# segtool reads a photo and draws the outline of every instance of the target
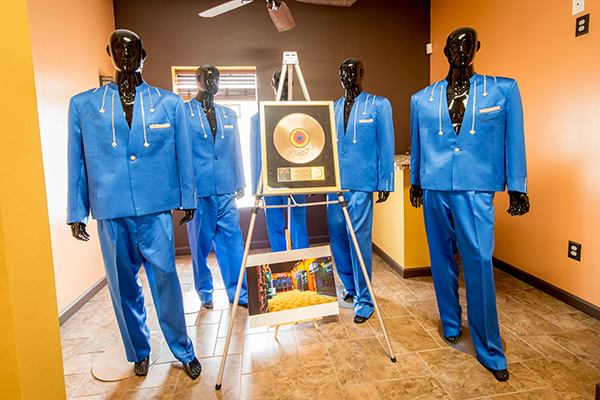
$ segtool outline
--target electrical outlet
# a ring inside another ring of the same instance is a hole
[[[589,21],[590,15],[589,13],[585,15],[577,18],[576,21],[576,37],[579,36],[589,33]]]
[[[582,245],[578,243],[569,240],[569,244],[568,257],[573,259],[577,261],[581,261],[581,249]]]

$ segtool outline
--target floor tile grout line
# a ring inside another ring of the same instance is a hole
[[[71,399],[75,396],[77,392],[81,387],[87,378],[92,375],[91,370],[90,368],[90,371],[86,373],[86,374],[83,379],[77,387],[73,392],[71,396],[70,397]]]
[[[519,340],[527,346],[542,356],[540,357],[536,357],[531,359],[523,360],[519,360],[522,361],[534,360],[536,359],[545,358],[546,356],[544,355],[538,350],[523,339],[522,340],[522,336],[532,336],[530,335],[519,335],[509,328],[504,325],[500,323],[498,324],[501,326],[505,329],[516,338]]]
[[[541,382],[545,385],[543,388],[520,389],[515,388],[515,389],[518,393],[523,392],[530,392],[534,390],[538,390],[546,388],[549,388],[553,390],[555,389],[545,381],[537,374],[520,361],[517,362],[513,364],[521,364],[521,365]]]
[[[545,336],[550,340],[568,352],[582,362],[590,367],[594,370],[600,373],[600,369],[592,365],[584,359],[570,350],[565,347],[547,335],[543,335]]]
[[[343,392],[341,382],[339,378],[339,375],[336,369],[334,364],[333,359],[330,353],[329,348],[327,345],[327,343],[323,343],[327,352],[330,362],[331,367],[335,376],[341,395],[342,393],[342,398],[346,398]],[[338,316],[340,320],[341,323],[341,318]]]
[[[542,390],[545,389],[550,389],[562,399],[564,399],[564,397],[557,392],[551,387],[549,386],[545,386],[547,387],[540,388],[526,389],[520,390],[516,392],[503,393],[499,394],[487,395],[487,397],[494,398],[500,397],[502,396],[518,394],[525,393],[529,393]],[[468,400],[470,399],[466,399],[464,400]],[[473,398],[476,399],[478,398]]]
[[[560,397],[564,398],[554,387],[533,371],[523,363],[521,363],[524,367],[528,369],[534,376],[539,379],[550,388],[560,395]],[[546,335],[540,335],[545,337],[553,342],[558,346],[563,348],[566,351],[580,360],[584,362],[585,362],[578,357],[567,349],[566,349],[558,343],[553,340]],[[553,356],[545,356],[544,358],[548,359],[548,358]]]
[[[454,399],[454,397],[442,382],[437,375],[430,366],[421,356],[420,352],[416,353],[419,358],[427,368],[430,372],[431,374],[438,382],[451,399]]]

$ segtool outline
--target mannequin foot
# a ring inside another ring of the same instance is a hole
[[[355,314],[354,319],[354,323],[359,324],[361,324],[367,321],[368,319],[368,318],[357,316]]]
[[[149,359],[150,355],[143,360],[139,362],[135,362],[134,365],[134,371],[135,375],[140,376],[145,376],[148,374],[149,366]]]
[[[496,379],[497,380],[501,382],[506,381],[509,379],[509,372],[507,369],[497,370],[486,367],[486,369],[492,373],[492,374]]]
[[[347,301],[353,298],[354,297],[350,294],[344,289],[341,294],[342,299],[345,301]]]
[[[445,340],[451,344],[456,344],[459,340],[461,336],[462,332],[462,330],[461,330],[458,335],[448,337],[444,337]]]
[[[199,377],[202,369],[202,367],[200,363],[196,357],[194,357],[194,358],[191,362],[184,364],[183,363],[183,368],[187,375],[193,380],[194,380]]]
[[[211,299],[211,301],[202,303],[202,307],[210,310],[214,308],[214,303]]]

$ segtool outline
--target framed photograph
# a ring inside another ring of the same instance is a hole
[[[333,106],[333,102],[297,101],[286,101],[274,102],[260,102],[262,161],[263,193],[272,195],[323,193],[340,191],[340,181],[337,148],[337,138]]]
[[[254,255],[248,256],[246,270],[248,297],[249,323],[251,328],[269,325],[275,325],[311,319],[339,313],[335,284],[331,251],[329,245],[311,248]]]

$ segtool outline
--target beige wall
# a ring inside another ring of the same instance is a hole
[[[395,189],[386,202],[376,203],[378,195],[374,192],[373,237],[373,243],[406,271],[412,269],[430,266],[429,254],[423,218],[422,209],[417,209],[411,206],[409,193],[410,187],[410,169],[395,169]]]
[[[114,28],[112,0],[58,0],[50,2],[43,0],[28,0],[29,18],[44,167],[59,311],[63,310],[105,275],[94,221],[87,228],[93,239],[86,243],[73,239],[66,222],[67,164],[67,112],[70,97],[85,90],[98,86],[98,75],[113,75],[113,67],[104,49],[109,35]]]
[[[464,26],[474,27],[479,33],[482,46],[475,61],[476,71],[481,74],[505,76],[517,79],[523,99],[529,182],[529,192],[532,208],[528,216],[511,217],[506,214],[509,199],[505,193],[496,196],[496,257],[514,266],[596,305],[600,306],[600,197],[600,42],[600,30],[595,27],[593,15],[599,15],[600,3],[592,1],[585,2],[585,13],[592,14],[590,34],[575,38],[575,17],[571,15],[571,1],[519,0],[491,1],[467,0],[460,2],[445,0],[431,0],[431,39],[435,46],[431,61],[431,80],[441,80],[447,73],[447,62],[443,54],[445,39],[452,30]],[[573,240],[583,245],[581,263],[567,258],[568,240]]]

